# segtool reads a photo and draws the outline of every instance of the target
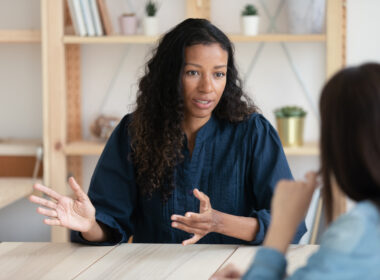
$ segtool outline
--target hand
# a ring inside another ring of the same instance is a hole
[[[295,181],[281,180],[276,187],[274,195],[272,199],[272,207],[271,211],[272,217],[272,222],[282,222],[286,221],[288,227],[292,227],[296,228],[304,218],[308,209],[314,192],[317,186],[316,173],[312,172],[306,174],[306,181]]]
[[[309,172],[306,176],[306,181],[295,181],[281,180],[277,185],[272,201],[272,208],[271,213],[272,217],[272,221],[264,241],[264,245],[276,249],[281,252],[285,253],[289,245],[298,226],[304,218],[308,209],[313,193],[317,186],[316,174],[313,172]]]
[[[53,226],[62,226],[74,230],[82,232],[86,232],[90,230],[96,222],[95,217],[95,209],[86,193],[84,193],[73,177],[70,177],[69,183],[75,195],[75,199],[62,195],[47,187],[40,184],[36,184],[32,187],[42,192],[55,200],[50,200],[33,195],[29,196],[29,200],[34,203],[47,207],[47,209],[42,207],[37,207],[37,212],[50,218],[44,220],[45,224]]]
[[[242,276],[241,272],[238,270],[236,266],[232,264],[228,264],[227,266],[222,269],[218,271],[213,275],[211,276],[210,280],[217,280],[240,279]]]
[[[194,234],[195,235],[191,238],[182,242],[183,245],[193,244],[199,241],[203,237],[209,233],[215,231],[218,221],[217,213],[212,209],[210,201],[208,196],[201,192],[197,189],[194,189],[193,192],[194,196],[200,200],[200,206],[199,213],[187,212],[185,216],[177,215],[172,215],[171,219],[172,221],[172,227]]]

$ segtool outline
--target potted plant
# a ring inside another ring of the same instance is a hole
[[[156,16],[157,10],[158,10],[157,3],[151,0],[149,0],[146,4],[145,9],[146,17],[145,15],[144,22],[144,34],[150,36],[157,35],[158,33],[158,20]]]
[[[275,110],[274,112],[276,117],[277,123],[277,127],[280,139],[284,147],[294,147],[303,145],[303,139],[304,119],[307,113],[301,107],[295,106],[286,106]]]
[[[251,36],[256,35],[258,34],[259,18],[258,12],[257,8],[253,5],[251,4],[247,4],[244,8],[241,15],[242,15],[241,21],[242,29],[242,33],[245,35]]]

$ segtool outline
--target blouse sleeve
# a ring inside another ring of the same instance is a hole
[[[137,191],[135,181],[133,165],[129,158],[131,149],[128,134],[128,119],[131,117],[126,115],[113,132],[108,141],[100,157],[92,177],[89,189],[88,195],[96,210],[96,220],[104,225],[109,229],[111,239],[106,242],[89,242],[83,238],[79,232],[72,231],[71,236],[72,241],[88,244],[101,245],[109,245],[121,242],[127,242],[129,237],[133,235],[135,210],[137,202]]]
[[[259,225],[259,230],[255,239],[250,243],[256,245],[262,243],[269,226],[271,218],[270,211],[271,201],[275,187],[278,181],[282,179],[293,179],[291,172],[289,167],[279,138],[275,130],[263,116],[258,115],[253,119],[254,123],[250,126],[253,130],[252,135],[253,135],[251,144],[252,150],[252,158],[250,184],[253,188],[253,193],[254,205],[250,216],[258,219]],[[298,243],[303,234],[307,231],[304,221],[300,225],[294,238],[293,243]]]

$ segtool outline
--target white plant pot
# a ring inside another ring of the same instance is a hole
[[[158,35],[158,18],[156,17],[145,17],[144,20],[144,34],[150,36]]]
[[[295,34],[301,34],[322,33],[324,32],[325,14],[325,0],[286,0],[287,5],[288,23],[289,32]]]
[[[243,35],[252,36],[256,35],[258,34],[259,24],[259,16],[255,15],[253,16],[243,16],[241,17],[242,33]]]

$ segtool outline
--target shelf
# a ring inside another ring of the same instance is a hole
[[[42,142],[41,140],[33,139],[28,140],[10,139],[0,139],[0,156],[36,156],[37,152],[37,149],[42,146]]]
[[[79,142],[74,142],[68,143],[64,149],[65,154],[70,156],[85,155],[100,155],[102,152],[104,148],[105,144],[104,142],[86,141],[77,141]]]
[[[0,30],[0,43],[37,43],[41,42],[41,34],[40,30]]]
[[[41,180],[35,180],[31,178],[5,178],[0,178],[0,209],[20,199],[29,195],[33,193],[33,187],[32,189],[33,184],[37,182],[41,182]]]
[[[67,144],[64,150],[66,155],[73,156],[96,155],[100,155],[104,148],[105,143],[101,142],[89,141],[77,141],[79,142],[74,142]],[[305,143],[303,147],[284,148],[285,154],[288,156],[310,156],[319,155],[319,150],[318,143]]]
[[[303,146],[299,147],[284,147],[284,151],[287,156],[318,156],[319,154],[319,147],[318,143],[314,142],[310,142],[312,143],[305,143]]]
[[[118,35],[108,36],[86,37],[68,35],[63,37],[63,42],[66,44],[104,44],[127,43],[140,44],[155,43],[161,37],[157,36],[148,36],[140,35],[126,36]],[[246,36],[238,34],[230,34],[229,37],[233,42],[322,42],[326,41],[326,36],[323,34],[316,34],[318,35],[310,34],[299,35],[291,34],[263,34],[255,36]]]

